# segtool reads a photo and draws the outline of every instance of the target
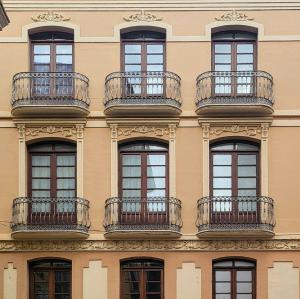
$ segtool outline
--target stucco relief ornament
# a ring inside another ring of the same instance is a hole
[[[232,10],[231,12],[224,14],[221,17],[217,18],[216,16],[215,20],[218,21],[252,21],[255,19],[251,17],[248,17],[246,14],[235,11],[237,10]]]
[[[47,11],[47,12],[39,14],[38,16],[30,18],[35,22],[45,22],[49,21],[56,22],[68,21],[71,19],[66,17],[58,13],[56,13],[52,11]]]
[[[168,135],[170,131],[169,130],[168,128],[163,128],[151,126],[136,126],[136,127],[121,129],[120,127],[118,130],[118,135],[121,136],[129,136],[134,133],[145,134],[152,133],[156,136],[161,136]]]
[[[256,136],[256,135],[261,133],[261,128],[258,126],[253,127],[236,125],[231,125],[233,126],[226,126],[219,128],[220,127],[212,128],[210,130],[210,134],[213,135],[220,135],[225,132],[232,133],[244,133],[248,136]]]
[[[61,136],[66,137],[70,137],[77,134],[77,128],[75,127],[70,127],[54,126],[50,125],[52,126],[47,126],[36,128],[26,128],[26,136],[37,136],[42,133],[47,134],[61,134]]]
[[[162,21],[162,18],[160,18],[150,13],[147,13],[143,10],[139,13],[131,15],[128,17],[124,17],[123,19],[128,22],[138,22],[140,21],[147,22]]]

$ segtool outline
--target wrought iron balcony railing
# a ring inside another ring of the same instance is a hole
[[[105,99],[104,104],[106,108],[117,105],[169,105],[178,108],[181,106],[181,80],[179,76],[172,72],[115,72],[108,75],[105,80]]]
[[[55,106],[59,105],[68,106],[77,106],[87,110],[90,102],[88,93],[89,87],[89,79],[85,76],[81,74],[73,72],[21,72],[14,75],[13,80],[12,106],[13,108],[21,106]]]
[[[133,231],[171,231],[179,233],[182,226],[181,211],[181,201],[175,198],[155,197],[151,197],[149,198],[110,198],[106,200],[105,207],[105,214],[104,225],[106,232],[124,231],[128,232]]]
[[[273,233],[273,229],[275,224],[274,215],[274,208],[273,201],[271,198],[263,196],[255,197],[249,196],[231,197],[223,196],[212,196],[199,199],[197,207],[198,214],[196,224],[199,233],[208,232],[216,232],[225,231],[231,232],[233,231],[238,232],[245,230],[250,231],[257,231],[255,230],[264,231],[267,233]]]
[[[34,198],[23,197],[14,199],[13,204],[13,211],[11,228],[14,233],[21,231],[23,232],[42,231],[78,231],[83,233],[87,233],[90,225],[89,212],[89,201],[81,198]]]
[[[269,73],[262,71],[210,71],[202,74],[197,77],[196,84],[197,91],[196,98],[197,109],[208,105],[262,105],[272,107],[273,103],[273,78]]]

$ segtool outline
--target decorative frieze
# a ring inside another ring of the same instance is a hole
[[[14,240],[4,240],[0,241],[0,252],[35,251],[123,251],[141,251],[145,252],[150,251],[273,251],[300,250],[300,239],[277,240],[273,239],[274,240],[166,240],[117,240],[113,241],[109,240],[88,240],[83,241],[79,240],[75,241],[59,240],[41,240],[37,241],[31,240],[22,241]]]
[[[50,126],[33,127],[35,128],[27,127],[25,129],[25,135],[28,136],[34,137],[38,136],[42,134],[47,134],[51,135],[54,134],[58,134],[62,136],[63,137],[68,137],[77,136],[77,134],[81,134],[82,130],[78,127],[74,126],[70,127],[58,126],[52,125],[48,125]]]
[[[228,22],[235,21],[253,21],[254,19],[253,17],[249,17],[245,14],[237,11],[236,10],[232,10],[231,12],[224,14],[220,17],[216,17],[215,20],[218,21]]]
[[[62,15],[58,13],[54,12],[50,10],[48,11],[40,14],[35,17],[30,18],[35,22],[49,22],[47,21],[58,22],[69,21],[70,19],[69,17],[65,17]]]
[[[262,130],[261,126],[259,125],[256,126],[240,125],[235,124],[235,125],[224,126],[220,127],[210,127],[210,134],[213,135],[220,135],[223,133],[231,133],[236,134],[243,133],[248,136],[251,137],[261,134]]]
[[[143,125],[141,126],[136,126],[128,128],[124,128],[120,127],[118,129],[118,136],[125,136],[127,137],[135,133],[138,134],[142,134],[144,135],[149,134],[153,134],[158,137],[161,137],[165,135],[169,135],[170,134],[170,130],[168,127],[164,127],[148,126]]]
[[[147,22],[162,21],[162,18],[158,17],[153,14],[149,13],[147,13],[143,10],[140,11],[142,12],[135,14],[133,14],[128,17],[124,17],[123,19],[127,22]]]

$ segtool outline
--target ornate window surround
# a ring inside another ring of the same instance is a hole
[[[202,138],[203,156],[203,176],[202,180],[203,196],[209,196],[210,192],[209,185],[209,163],[210,143],[219,139],[225,138],[244,139],[251,139],[260,142],[260,162],[261,172],[260,174],[261,196],[268,196],[269,191],[268,184],[269,175],[268,166],[268,138],[269,128],[272,122],[272,119],[252,120],[237,120],[235,119],[209,120],[198,118],[199,123],[202,127],[202,132],[203,140]]]
[[[128,119],[107,119],[107,123],[110,128],[111,142],[111,197],[118,197],[118,142],[127,140],[130,141],[143,138],[144,139],[161,140],[168,141],[169,147],[169,197],[176,197],[176,130],[179,120],[177,119],[136,119],[132,120]]]
[[[85,122],[77,122],[75,123],[59,121],[55,121],[44,123],[40,122],[34,123],[29,123],[18,121],[16,124],[19,134],[19,184],[18,197],[25,197],[27,193],[27,144],[37,141],[53,139],[76,141],[77,173],[77,197],[83,197],[83,168],[84,146],[84,132]]]

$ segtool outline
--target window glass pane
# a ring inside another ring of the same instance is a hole
[[[253,71],[254,69],[254,68],[253,64],[238,64],[237,67],[237,71]]]
[[[216,212],[228,212],[232,210],[232,202],[228,200],[214,200],[213,203],[213,211]]]
[[[45,64],[49,64],[50,62],[50,56],[48,55],[34,55],[34,63]]]
[[[125,72],[140,72],[141,70],[141,65],[125,65]]]
[[[70,55],[57,55],[56,58],[56,63],[59,64],[72,64],[72,56]]]
[[[57,197],[70,198],[74,198],[76,196],[75,191],[76,190],[57,190]]]
[[[123,167],[123,177],[140,177],[141,175],[141,170],[140,166],[135,166],[133,167]]]
[[[237,53],[253,53],[253,44],[238,44],[237,47]]]
[[[231,176],[231,166],[214,166],[213,169],[213,173],[214,177],[219,176]]]
[[[231,54],[216,54],[215,57],[215,63],[231,63]]]
[[[252,294],[237,294],[237,299],[252,299],[252,297],[253,299]]]
[[[233,262],[231,261],[222,261],[218,262],[215,262],[213,265],[213,267],[231,267],[233,266]]]
[[[251,54],[238,54],[237,57],[237,63],[253,63],[253,55]]]
[[[131,188],[136,189],[141,188],[141,179],[137,178],[123,178],[123,185],[122,183],[123,188]]]
[[[50,179],[32,179],[32,189],[50,189]]]
[[[231,44],[215,44],[215,53],[231,53]]]
[[[252,271],[237,271],[237,281],[240,282],[248,282],[252,281]],[[242,265],[237,265],[236,263],[236,266],[244,266]],[[247,262],[248,266],[250,265]],[[249,266],[253,266],[252,264]]]
[[[73,49],[72,45],[56,45],[56,53],[59,54],[72,54],[72,47]]]
[[[160,292],[161,287],[161,283],[159,282],[147,282],[146,285],[146,292]]]
[[[237,293],[252,293],[252,283],[237,283]]]
[[[238,166],[238,176],[241,177],[247,177],[254,176],[255,178],[256,174],[256,166]]]
[[[131,44],[133,45],[125,45],[125,53],[132,54],[137,53],[141,53],[141,45]]]
[[[231,289],[231,283],[225,282],[216,282],[215,286],[216,292],[217,293],[230,293]]]
[[[256,145],[249,144],[243,143],[238,143],[237,142],[236,147],[238,150],[253,151],[258,151],[258,148],[260,148]]]
[[[147,271],[147,281],[160,281],[161,279],[161,272],[159,271]]]
[[[34,45],[34,54],[50,54],[50,45]]]
[[[147,176],[150,177],[164,177],[166,175],[165,166],[148,166],[147,169]]]
[[[163,53],[163,45],[158,45],[159,44],[155,45],[147,45],[147,53]]]
[[[213,196],[232,196],[232,190],[230,189],[214,189],[213,192]]]
[[[162,64],[158,64],[160,65],[147,65],[147,71],[150,72],[163,72],[164,68]]]
[[[75,187],[75,179],[57,179],[57,188],[60,189],[74,189]]]
[[[57,156],[57,165],[60,166],[71,166],[75,165],[75,156],[70,156],[72,155],[64,156],[61,155]]]
[[[138,64],[141,63],[141,55],[125,55],[125,63],[134,63]]]
[[[43,177],[50,177],[50,167],[32,167],[32,178]]]
[[[256,165],[256,155],[238,155],[238,165]]]
[[[159,190],[147,190],[147,197],[165,197],[166,195],[166,191],[163,189]]]
[[[148,178],[147,181],[147,187],[148,189],[165,188],[165,178]]]
[[[256,196],[257,194],[257,190],[255,189],[239,189],[238,192],[238,196]]]
[[[75,168],[73,167],[58,167],[57,170],[57,177],[75,177]]]
[[[166,163],[166,156],[164,155],[153,155],[149,154],[147,157],[147,164],[150,165],[165,165]]]
[[[213,188],[231,188],[232,184],[231,182],[231,178],[213,178]]]
[[[57,212],[62,213],[71,213],[75,212],[75,202],[70,200],[62,199],[58,199],[57,201],[56,208]]]
[[[122,164],[125,165],[137,165],[137,166],[141,165],[141,156],[139,155],[123,155],[122,158]]]
[[[227,72],[231,71],[231,64],[215,64],[215,66],[214,70],[217,71],[227,71]]]
[[[218,150],[223,151],[228,150],[232,150],[234,149],[234,145],[232,144],[217,144],[219,145],[214,145],[210,148],[213,150]]]
[[[231,155],[225,155],[227,154],[221,155],[217,154],[219,155],[213,155],[213,165],[231,165],[231,157],[232,159]]]
[[[50,157],[48,156],[32,156],[32,165],[35,166],[50,166]]]
[[[147,63],[153,63],[151,64],[158,63],[162,64],[163,62],[163,55],[147,55]]]
[[[227,282],[231,281],[231,272],[229,271],[216,271],[215,273],[215,277],[216,281],[223,281],[223,282],[227,281]]]
[[[256,178],[238,178],[238,188],[256,188]]]
[[[124,199],[126,197],[141,197],[141,190],[124,190],[122,191]]]
[[[216,294],[216,299],[231,299],[231,294]]]
[[[50,199],[46,199],[40,200],[42,199],[36,199],[38,200],[33,199],[32,202],[31,207],[31,211],[35,213],[40,212],[50,212],[51,206],[51,201]]]
[[[37,198],[49,198],[50,196],[50,191],[42,191],[32,190],[32,197]]]

